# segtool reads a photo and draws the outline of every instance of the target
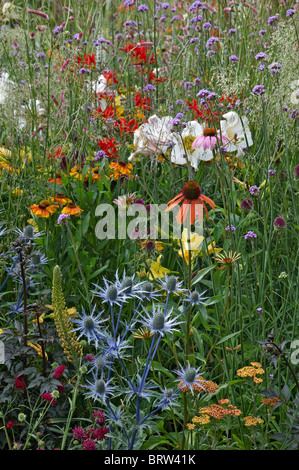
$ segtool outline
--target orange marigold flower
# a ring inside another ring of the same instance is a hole
[[[190,224],[194,223],[196,216],[196,205],[201,204],[204,208],[207,215],[209,221],[209,217],[205,202],[211,206],[214,211],[216,206],[211,199],[206,196],[202,194],[200,187],[196,181],[189,181],[185,183],[180,193],[167,203],[168,207],[165,211],[166,212],[170,210],[181,202],[182,204],[177,215],[177,222],[183,224],[188,214],[189,214],[189,218]],[[198,211],[198,217],[200,223],[202,218],[200,210]]]
[[[68,214],[78,216],[84,211],[78,206],[72,202],[70,202],[66,207],[65,206],[61,212],[63,214]]]

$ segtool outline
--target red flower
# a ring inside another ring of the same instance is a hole
[[[14,387],[17,389],[22,390],[26,388],[26,383],[22,380],[24,376],[25,375],[20,375],[19,377],[18,373],[15,377]]]
[[[105,425],[94,430],[92,434],[93,439],[101,441],[105,439],[106,438],[106,434],[110,431],[109,430]]]
[[[154,55],[149,56],[149,47],[147,46],[137,46],[136,44],[130,45],[132,44],[128,44],[124,47],[120,49],[131,54],[131,58],[134,64],[136,65],[147,64],[151,64],[155,62],[155,58]]]
[[[73,439],[76,440],[80,441],[80,442],[88,438],[88,436],[84,429],[81,427],[77,427],[73,429],[72,428],[73,435]]]
[[[14,421],[10,421],[6,423],[5,426],[6,429],[12,428],[14,425]]]
[[[104,151],[108,157],[113,158],[119,158],[116,147],[116,142],[115,138],[108,139],[106,136],[105,138],[98,142],[98,147],[99,145],[100,149]]]
[[[117,119],[114,123],[115,127],[118,127],[120,132],[120,137],[122,137],[123,132],[126,133],[133,133],[139,126],[139,124],[134,120],[136,119],[130,119],[128,122],[126,119],[122,118],[123,119]]]
[[[90,439],[83,442],[83,450],[97,450],[97,448],[95,442],[92,440]]]
[[[150,110],[150,98],[146,97],[142,98],[141,97],[140,93],[137,93],[134,98],[135,106],[142,109],[146,110]]]
[[[53,376],[56,380],[57,379],[63,376],[63,373],[66,368],[67,370],[66,366],[62,365],[60,366],[58,366],[55,370],[53,374]]]
[[[105,419],[105,414],[100,410],[96,410],[92,415],[93,418],[95,418],[95,421],[96,423],[101,425],[105,423],[106,417]]]
[[[41,396],[45,401],[50,402],[51,402],[52,405],[54,405],[58,402],[57,401],[51,394],[52,393],[43,393]]]

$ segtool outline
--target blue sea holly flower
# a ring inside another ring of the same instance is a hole
[[[97,348],[99,340],[104,339],[104,335],[100,331],[101,324],[108,319],[100,319],[103,312],[98,313],[100,314],[95,315],[95,307],[94,307],[91,314],[87,315],[83,307],[83,313],[81,314],[77,313],[79,318],[72,321],[78,325],[73,331],[79,331],[80,333],[78,339],[84,335],[88,338],[88,343],[95,342],[95,345]]]
[[[178,394],[177,392],[170,388],[166,388],[166,386],[163,391],[163,396],[160,400],[158,404],[158,407],[160,407],[162,411],[171,407],[176,406],[179,404],[175,400]]]
[[[122,303],[126,300],[124,294],[122,290],[120,290],[118,286],[108,281],[104,278],[105,288],[101,287],[94,283],[95,287],[99,290],[95,291],[91,291],[98,297],[100,297],[103,299],[103,303],[108,302],[111,304],[115,304],[121,306],[121,302]]]
[[[160,283],[161,287],[169,293],[173,293],[177,295],[178,295],[182,293],[187,290],[180,287],[183,283],[183,281],[178,281],[177,277],[173,275],[167,276],[167,274],[165,274],[165,278],[164,280],[160,280]]]
[[[101,376],[103,373],[104,369],[110,367],[111,369],[112,362],[108,357],[102,354],[94,358],[92,363],[92,367],[91,367],[90,371],[96,374],[96,376],[98,376],[100,371]]]
[[[201,385],[198,379],[201,378],[202,374],[199,374],[200,367],[196,369],[195,367],[191,366],[189,362],[188,363],[186,368],[185,368],[180,365],[182,364],[179,364],[181,369],[177,371],[179,378],[175,380],[180,382],[178,389],[180,390],[185,387],[189,388],[192,394],[193,394],[193,386],[195,385],[205,390]]]
[[[175,327],[182,323],[177,321],[179,316],[171,319],[173,308],[164,316],[164,310],[160,307],[156,308],[154,304],[151,312],[145,311],[145,315],[143,319],[139,320],[142,324],[142,325],[150,330],[150,333],[159,333],[162,337],[166,333],[171,332],[179,330]]]
[[[157,300],[157,298],[160,294],[159,291],[154,291],[154,284],[149,281],[145,281],[142,285],[142,297],[148,300],[153,300],[151,299]]]
[[[195,290],[191,292],[190,292],[188,296],[184,299],[183,298],[183,302],[187,302],[191,304],[192,305],[199,305],[205,303],[202,301],[208,299],[208,297],[203,297],[206,291],[200,294]]]
[[[132,276],[126,276],[125,270],[122,279],[119,279],[118,274],[117,272],[116,275],[116,285],[118,289],[118,292],[122,294],[125,298],[136,298],[141,299],[142,290],[142,284],[144,283],[139,282],[141,283],[134,284],[134,275]]]
[[[119,336],[116,340],[112,337],[110,336],[105,339],[105,345],[104,349],[103,354],[111,358],[122,358],[126,357],[125,351],[129,348],[133,347],[131,346],[130,346],[128,341],[122,340],[121,340]]]
[[[93,376],[93,382],[86,381],[89,385],[83,386],[89,391],[83,395],[85,395],[89,398],[93,398],[95,400],[94,401],[103,399],[104,401],[107,396],[112,395],[116,387],[110,385],[111,380],[105,381],[105,379],[103,378],[97,379],[96,376]]]

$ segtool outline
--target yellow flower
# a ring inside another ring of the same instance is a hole
[[[151,261],[150,268],[149,279],[151,280],[164,277],[166,273],[170,273],[171,271],[168,269],[161,266],[160,262],[162,255],[160,255],[157,259],[156,261],[151,260],[148,260],[149,263]]]
[[[204,237],[199,235],[196,233],[191,233],[191,235],[189,239],[187,227],[183,229],[181,240],[177,239],[176,240],[177,243],[182,247],[178,252],[179,257],[184,257],[184,258],[187,264],[189,264],[190,260],[190,253],[191,255],[191,262],[197,254],[201,251],[201,247],[204,239]]]
[[[29,224],[33,227],[35,232],[38,232],[38,226],[34,220],[35,219],[29,219],[27,220],[28,224]]]
[[[222,251],[222,248],[216,248],[216,243],[215,241],[211,243],[210,243],[207,248],[204,252],[205,255],[208,256],[214,254],[212,253],[217,253]],[[198,256],[203,257],[203,253],[202,253]]]
[[[70,307],[72,308],[68,308],[67,311],[70,317],[77,317],[77,311],[75,307]],[[52,305],[45,305],[45,307],[51,310],[55,310],[54,309]],[[47,316],[49,318],[54,318],[54,314],[52,313]]]
[[[36,350],[36,351],[41,357],[43,356],[42,351],[41,345],[37,344],[36,345],[30,342],[27,342],[27,345],[31,347]],[[48,358],[48,356],[46,352],[44,353],[46,358],[47,360]]]
[[[16,189],[12,191],[12,193],[13,195],[22,197],[24,195],[24,191],[18,188],[16,188]]]

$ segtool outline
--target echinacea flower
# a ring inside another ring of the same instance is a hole
[[[204,128],[202,134],[197,137],[194,141],[192,145],[192,149],[198,148],[203,150],[205,156],[204,160],[211,160],[213,157],[213,151],[216,145],[217,141],[217,139],[220,140],[219,131],[218,134],[215,128]]]
[[[194,147],[193,145],[196,140],[204,131],[203,126],[196,121],[189,121],[186,125],[181,134],[174,132],[172,135],[172,139],[173,145],[171,155],[171,161],[175,164],[183,165],[187,163],[187,159],[190,162],[191,166],[197,170],[198,168],[199,161],[208,161],[213,158],[213,154],[206,151],[202,148]]]
[[[200,187],[196,181],[188,181],[183,187],[181,192],[177,196],[167,203],[168,207],[165,211],[166,212],[170,210],[182,201],[182,204],[177,215],[177,222],[183,224],[189,212],[189,221],[191,225],[195,222],[196,214],[198,211],[198,217],[200,223],[202,219],[202,211],[199,210],[197,211],[197,205],[202,205],[204,208],[207,215],[209,221],[209,217],[205,202],[211,206],[214,211],[216,206],[211,199],[206,196],[202,194]]]

